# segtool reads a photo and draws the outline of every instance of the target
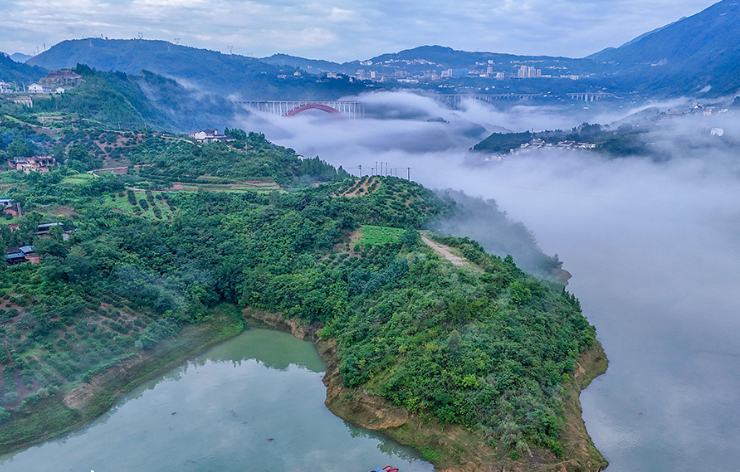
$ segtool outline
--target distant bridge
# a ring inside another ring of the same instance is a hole
[[[455,108],[459,107],[463,100],[478,100],[488,102],[511,100],[529,100],[537,98],[551,98],[555,96],[546,94],[508,93],[505,94],[439,94],[434,96],[434,100]],[[616,98],[614,94],[603,92],[584,92],[582,93],[568,93],[566,94],[571,100],[591,102],[609,98]]]
[[[591,102],[600,100],[608,98],[616,98],[614,94],[603,92],[588,92],[584,93],[568,93],[567,95],[572,99],[578,101],[582,101]]]
[[[291,117],[305,111],[314,109],[323,111],[330,114],[340,114],[350,119],[354,119],[361,118],[364,112],[361,102],[355,101],[325,101],[307,100],[285,101],[257,101],[235,100],[234,103],[242,105],[249,109],[286,117]]]

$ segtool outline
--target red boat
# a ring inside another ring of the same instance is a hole
[[[378,468],[371,471],[369,472],[397,472],[400,470],[399,469],[389,465],[387,466],[382,468]]]

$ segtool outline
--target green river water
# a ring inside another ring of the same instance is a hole
[[[324,406],[325,388],[322,382],[324,366],[312,343],[301,341],[286,333],[253,329],[212,349],[184,365],[148,382],[122,398],[111,411],[87,426],[73,433],[14,454],[0,457],[0,472],[152,472],[156,471],[201,472],[265,471],[276,472],[362,472],[391,464],[406,472],[434,471],[433,467],[420,459],[418,454],[376,433],[352,426],[335,416]]]

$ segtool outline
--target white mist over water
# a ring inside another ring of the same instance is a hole
[[[477,124],[514,130],[568,128],[585,121],[580,117],[557,117],[557,110],[544,110],[544,117],[532,108],[516,108],[504,114],[477,104],[460,113],[437,109],[430,101],[425,108],[417,103],[408,106],[417,114],[416,120],[326,120],[321,115],[274,120],[271,126],[251,125],[249,129],[265,131],[268,138],[308,156],[318,155],[324,160],[352,171],[361,163],[364,170],[380,161],[401,169],[411,167],[411,178],[429,187],[461,189],[470,195],[496,199],[500,208],[532,229],[546,254],[558,253],[573,276],[568,289],[581,299],[584,313],[597,330],[610,361],[610,369],[582,394],[585,421],[595,443],[611,463],[609,472],[659,471],[736,470],[740,460],[740,344],[740,151],[707,137],[706,128],[720,125],[729,137],[740,136],[740,123],[733,118],[687,119],[666,125],[653,135],[658,146],[674,156],[670,161],[659,163],[643,158],[609,160],[595,153],[550,151],[532,153],[473,168],[466,150],[479,140],[464,134]],[[419,109],[449,122],[428,122]]]

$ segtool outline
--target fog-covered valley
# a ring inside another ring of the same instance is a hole
[[[433,188],[463,190],[466,194],[494,200],[514,221],[521,221],[533,232],[540,247],[549,255],[557,254],[573,277],[568,288],[581,300],[584,313],[596,327],[610,361],[609,371],[583,393],[584,419],[596,445],[611,463],[609,471],[668,470],[730,470],[740,459],[735,443],[738,437],[740,374],[738,359],[740,261],[740,153],[735,141],[740,134],[740,120],[730,112],[714,116],[688,115],[660,122],[648,135],[650,143],[671,158],[658,161],[647,156],[617,158],[595,151],[543,149],[489,163],[468,149],[490,132],[567,129],[586,121],[610,124],[639,110],[514,107],[502,112],[482,103],[470,102],[457,112],[420,97],[384,94],[368,98],[368,108],[386,108],[360,121],[332,119],[320,114],[305,114],[289,119],[253,115],[243,123],[245,129],[264,131],[268,138],[307,157],[316,155],[357,175],[361,164],[363,175],[382,162],[405,178],[410,167],[411,179]],[[724,131],[721,137],[709,132],[717,127]]]

